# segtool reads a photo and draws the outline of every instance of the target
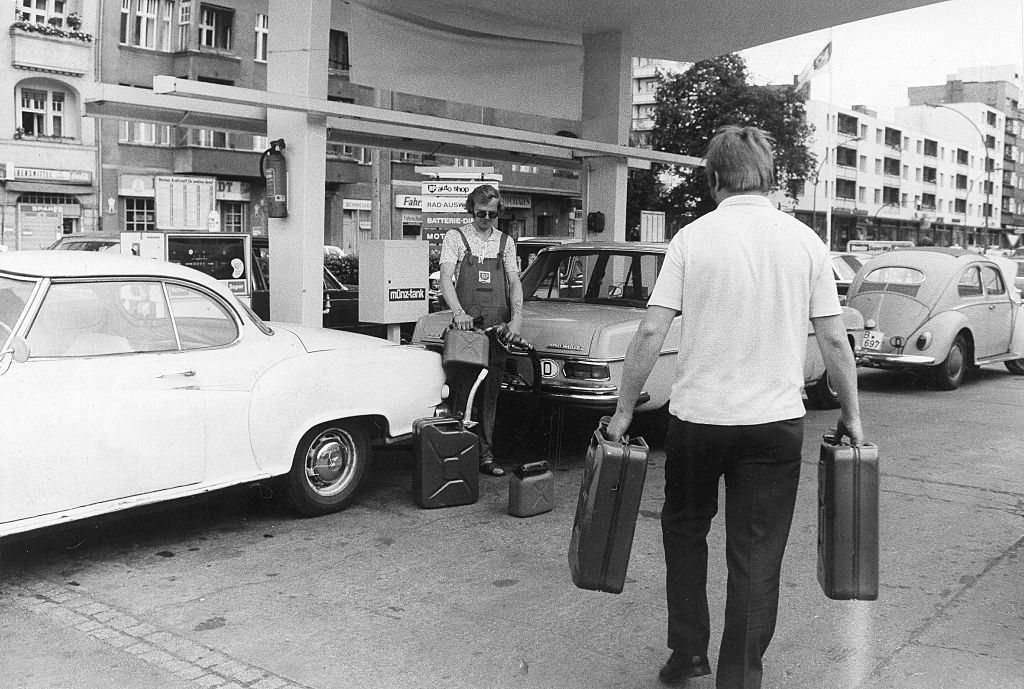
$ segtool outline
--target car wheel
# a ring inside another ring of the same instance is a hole
[[[932,372],[933,382],[938,389],[945,390],[955,390],[962,382],[967,365],[969,348],[966,339],[963,335],[957,335],[952,344],[948,355],[943,363],[935,367]]]
[[[318,426],[307,433],[297,447],[292,467],[285,479],[287,494],[292,507],[301,514],[308,516],[320,516],[340,510],[350,504],[369,473],[371,451],[368,433],[364,426],[351,421],[338,421]]]
[[[840,407],[838,392],[832,387],[827,371],[825,371],[818,380],[806,389],[807,396],[809,405],[813,408],[820,409],[835,409]]]
[[[1017,375],[1024,375],[1024,359],[1017,359],[1013,360],[1005,361],[1005,366],[1012,374]]]

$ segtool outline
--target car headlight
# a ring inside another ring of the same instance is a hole
[[[926,350],[933,340],[931,332],[926,331],[919,336],[916,341],[916,345],[919,350]]]
[[[594,363],[577,361],[568,361],[563,368],[563,373],[566,378],[584,380],[610,380],[610,370],[607,364]]]

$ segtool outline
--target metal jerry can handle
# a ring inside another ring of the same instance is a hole
[[[850,439],[848,435],[844,434],[840,436],[837,429],[831,427],[822,437],[824,443],[833,446],[842,446],[846,447],[850,446]],[[860,447],[875,447],[874,443],[864,442]]]
[[[594,432],[591,442],[591,447],[595,447],[602,442],[611,442],[607,435],[607,428],[611,420],[612,416],[602,416],[599,421],[598,427]],[[631,446],[636,446],[647,450],[648,446],[642,437],[636,437],[631,439],[629,435],[623,435],[619,441],[622,445]]]

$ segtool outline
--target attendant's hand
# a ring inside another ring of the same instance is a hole
[[[462,330],[473,330],[473,317],[463,312],[453,318],[454,328]]]

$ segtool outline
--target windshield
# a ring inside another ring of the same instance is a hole
[[[6,277],[0,275],[0,345],[5,345],[11,336],[16,325],[25,308],[36,283],[28,280],[18,280]]]
[[[524,299],[528,301],[551,301],[585,303],[604,303],[640,307],[645,307],[664,259],[663,253],[622,250],[615,251],[605,250],[549,251],[540,254],[523,276]]]

